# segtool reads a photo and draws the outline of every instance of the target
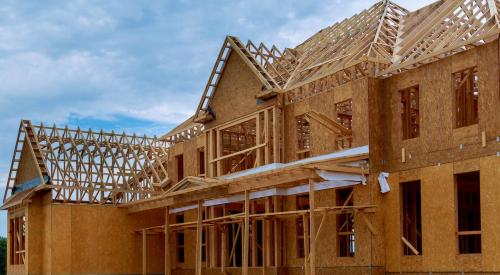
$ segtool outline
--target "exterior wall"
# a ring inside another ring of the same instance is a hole
[[[284,106],[284,132],[285,140],[284,144],[285,156],[285,162],[296,160],[297,142],[297,133],[295,117],[302,115],[312,110],[320,112],[335,120],[336,116],[335,104],[352,98],[353,102],[353,120],[352,124],[353,138],[353,147],[367,145],[369,140],[368,137],[368,88],[369,78],[362,78],[334,88],[330,91],[313,96],[301,101]],[[335,143],[335,139],[332,139],[332,132],[318,122],[311,120],[311,156],[329,153],[337,150]]]
[[[184,177],[189,176],[198,176],[198,157],[197,153],[199,148],[205,147],[205,135],[201,135],[196,138],[177,143],[171,149],[169,157],[168,164],[169,177],[173,182],[171,185],[176,183],[178,178],[177,169],[177,165],[175,157],[182,154],[183,156],[183,167]],[[206,155],[206,149],[205,152]]]
[[[29,260],[28,269],[29,274],[140,274],[142,269],[142,237],[138,229],[164,224],[164,212],[160,210],[131,215],[126,208],[110,206],[88,205],[77,205],[50,203],[48,197],[36,196],[28,208],[28,256]],[[164,272],[164,238],[163,234],[147,236],[148,273],[160,274]],[[8,273],[11,274],[25,274],[21,273]]]
[[[275,103],[275,99],[266,100],[264,102],[256,100],[255,96],[262,91],[262,84],[248,66],[238,54],[233,52],[230,56],[224,69],[224,73],[219,82],[216,91],[210,105],[217,119],[206,124],[204,128],[208,129],[243,116],[252,113],[270,106]]]
[[[380,107],[389,111],[381,115],[384,121],[381,128],[386,130],[376,136],[386,137],[386,141],[380,140],[376,143],[381,149],[377,158],[370,159],[380,169],[384,169],[391,172],[390,180],[391,192],[383,196],[381,204],[385,214],[384,219],[386,262],[386,270],[390,272],[447,272],[460,274],[462,272],[500,272],[499,257],[498,213],[500,209],[499,188],[500,158],[496,155],[500,150],[500,143],[496,140],[500,133],[500,99],[498,58],[499,54],[498,41],[493,42],[384,80],[380,96],[383,100]],[[458,254],[457,241],[455,189],[454,174],[467,172],[480,170],[482,249],[482,254],[466,255]],[[403,256],[402,251],[400,214],[401,215],[400,183],[414,180],[421,180],[422,208],[422,226],[423,256]],[[479,77],[479,124],[458,128],[454,128],[454,99],[452,81],[452,73],[477,65]],[[399,90],[419,84],[420,90],[420,137],[402,141],[399,96]],[[402,148],[406,149],[406,162],[402,163]],[[482,145],[481,135],[484,130],[486,137],[486,145]]]
[[[498,183],[500,176],[500,158],[496,156],[491,156],[469,160],[403,171],[391,174],[389,179],[391,190],[384,198],[383,205],[384,209],[391,210],[385,212],[385,233],[386,245],[385,250],[391,253],[386,253],[386,268],[388,272],[457,272],[498,272],[500,268],[498,260],[500,256],[500,238],[498,234],[500,203],[500,187]],[[481,208],[482,254],[458,255],[456,231],[456,211],[454,174],[472,171],[480,170]],[[421,256],[403,256],[402,252],[400,211],[401,207],[399,183],[413,180],[420,180],[422,197],[422,233],[423,251]]]
[[[21,157],[18,169],[17,174],[15,185],[24,183],[25,182],[39,177],[39,175],[36,169],[35,170],[36,164],[35,160],[33,157],[31,153],[27,142],[25,141],[23,145],[22,154],[21,152],[22,157]]]
[[[498,55],[499,51],[497,41],[468,51],[390,78],[384,81],[385,110],[389,110],[383,127],[386,131],[388,152],[385,158],[389,163],[389,169],[393,171],[406,170],[419,167],[423,167],[494,154],[499,150],[499,145],[496,139],[500,134],[500,105]],[[452,81],[452,73],[468,68],[477,66],[479,77],[479,124],[461,128],[454,128],[454,99]],[[402,141],[400,111],[400,101],[399,90],[410,87],[418,84],[420,88],[420,137]],[[481,134],[484,130],[487,141],[487,147],[481,147]],[[406,163],[401,162],[401,148],[406,149]],[[464,149],[459,149],[462,143]]]

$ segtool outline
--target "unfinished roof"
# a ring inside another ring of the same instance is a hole
[[[500,0],[442,0],[416,11],[412,12],[390,1],[382,0],[363,12],[323,29],[293,49],[286,49],[281,52],[274,46],[268,47],[262,43],[257,46],[249,40],[245,47],[236,37],[227,37],[214,67],[195,115],[195,120],[202,123],[211,120],[210,101],[217,88],[217,84],[224,70],[224,64],[233,49],[239,53],[263,83],[264,89],[256,98],[265,99],[283,91],[289,95],[288,102],[292,102],[300,99],[297,93],[308,84],[315,82],[314,87],[308,87],[316,92],[325,90],[365,76],[380,77],[390,76],[474,47],[486,43],[500,33],[500,25],[498,15]]]
[[[55,201],[83,203],[118,204],[148,198],[157,193],[156,189],[169,179],[164,161],[167,161],[169,143],[155,138],[133,135],[99,132],[77,130],[72,130],[68,128],[48,127],[41,125],[34,126],[31,122],[26,120],[21,123],[4,196],[4,205],[15,199],[20,204],[25,197],[20,198],[18,194],[22,193],[28,195],[34,190],[41,189],[52,189],[52,196]],[[35,161],[28,169],[35,171],[36,178],[21,182],[18,178],[20,162],[28,157],[32,157]]]
[[[173,144],[187,140],[188,140],[202,133],[204,129],[203,124],[198,123],[194,122],[194,116],[191,116],[186,120],[160,138],[161,139]]]

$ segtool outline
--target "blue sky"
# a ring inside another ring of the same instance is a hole
[[[78,125],[84,128],[101,129],[161,135],[192,114],[198,102],[222,42],[227,34],[236,35],[243,41],[249,40],[276,45],[280,48],[293,47],[321,29],[373,5],[377,1],[369,0],[294,1],[290,0],[222,1],[134,1],[118,0],[96,1],[2,1],[0,8],[0,142],[0,185],[4,187],[20,119],[30,119],[37,123]],[[411,10],[433,2],[429,0],[395,1]],[[6,236],[5,211],[0,214],[0,235]]]

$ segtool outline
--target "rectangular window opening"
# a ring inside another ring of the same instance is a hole
[[[478,171],[469,173],[455,175],[457,195],[457,221],[458,229],[457,233],[458,237],[458,246],[460,254],[464,254],[481,253],[481,227],[480,194],[480,175]]]
[[[304,159],[310,157],[311,146],[310,142],[311,132],[309,119],[306,115],[296,116],[297,141],[297,150],[296,154],[298,159]]]
[[[243,262],[242,248],[243,242],[242,236],[243,224],[241,223],[231,223],[227,225],[227,230],[226,235],[227,237],[226,248],[230,256],[227,261],[228,267],[241,267]],[[225,205],[227,214],[232,215],[237,214],[244,213],[244,203],[233,203]],[[235,251],[231,254],[230,253],[231,251]]]
[[[199,148],[198,149],[198,175],[201,177],[205,176],[205,148],[203,147]]]
[[[21,216],[10,218],[9,239],[10,237],[10,265],[23,265],[25,260],[25,251],[26,229],[26,219],[24,215]]]
[[[221,146],[222,156],[232,155],[232,157],[228,157],[221,161],[222,167],[222,173],[223,175],[253,168],[256,160],[256,150],[252,150],[244,153],[238,154],[237,153],[256,146],[257,144],[257,119],[254,118],[224,129],[220,131],[221,139]]]
[[[208,248],[207,243],[208,235],[208,231],[206,227],[203,227],[202,232],[202,248],[201,246],[202,254],[202,262],[207,262]],[[205,209],[202,213],[202,220],[206,219],[206,212]]]
[[[403,237],[406,241],[403,247],[403,255],[417,255],[415,254],[422,255],[422,233],[421,210],[421,186],[420,181],[410,182],[402,183],[401,187],[402,201],[402,217]],[[407,245],[406,242],[412,246]]]
[[[478,123],[479,109],[478,111],[479,88],[479,79],[476,66],[453,74],[453,84],[455,96],[455,114],[456,128],[464,127]]]
[[[176,254],[177,262],[180,263],[184,263],[185,259],[185,236],[183,231],[181,231],[176,233]],[[176,223],[184,223],[184,216],[185,215],[181,214],[176,216]]]
[[[304,235],[305,230],[304,225],[304,216],[300,216],[296,218],[296,254],[297,258],[305,258]],[[308,210],[309,208],[309,196],[307,195],[300,195],[296,197],[296,210]]]
[[[403,139],[410,139],[419,137],[419,86],[416,86],[400,91],[401,97],[401,102],[402,110],[401,114]]]
[[[184,177],[184,167],[183,156],[182,154],[180,155],[175,156],[177,171],[177,181],[181,181]]]
[[[352,99],[348,99],[350,100],[343,101],[336,104],[335,105],[337,117],[337,122],[341,125],[349,130],[352,130]],[[337,143],[337,147],[344,149],[352,147],[352,135],[344,135],[338,137],[336,141]]]
[[[354,218],[354,212],[350,209],[346,209],[341,213],[337,215],[337,226],[336,226],[338,245],[337,253],[338,257],[355,257],[355,241]],[[345,188],[336,190],[336,206],[353,206],[353,187],[349,188]]]

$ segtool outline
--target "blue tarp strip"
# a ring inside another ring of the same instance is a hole
[[[40,185],[40,184],[44,184],[48,182],[49,181],[49,177],[48,176],[44,176],[44,182],[40,182],[40,178],[38,177],[31,180],[26,181],[13,187],[13,194],[17,193],[18,192],[22,192],[33,188]]]

